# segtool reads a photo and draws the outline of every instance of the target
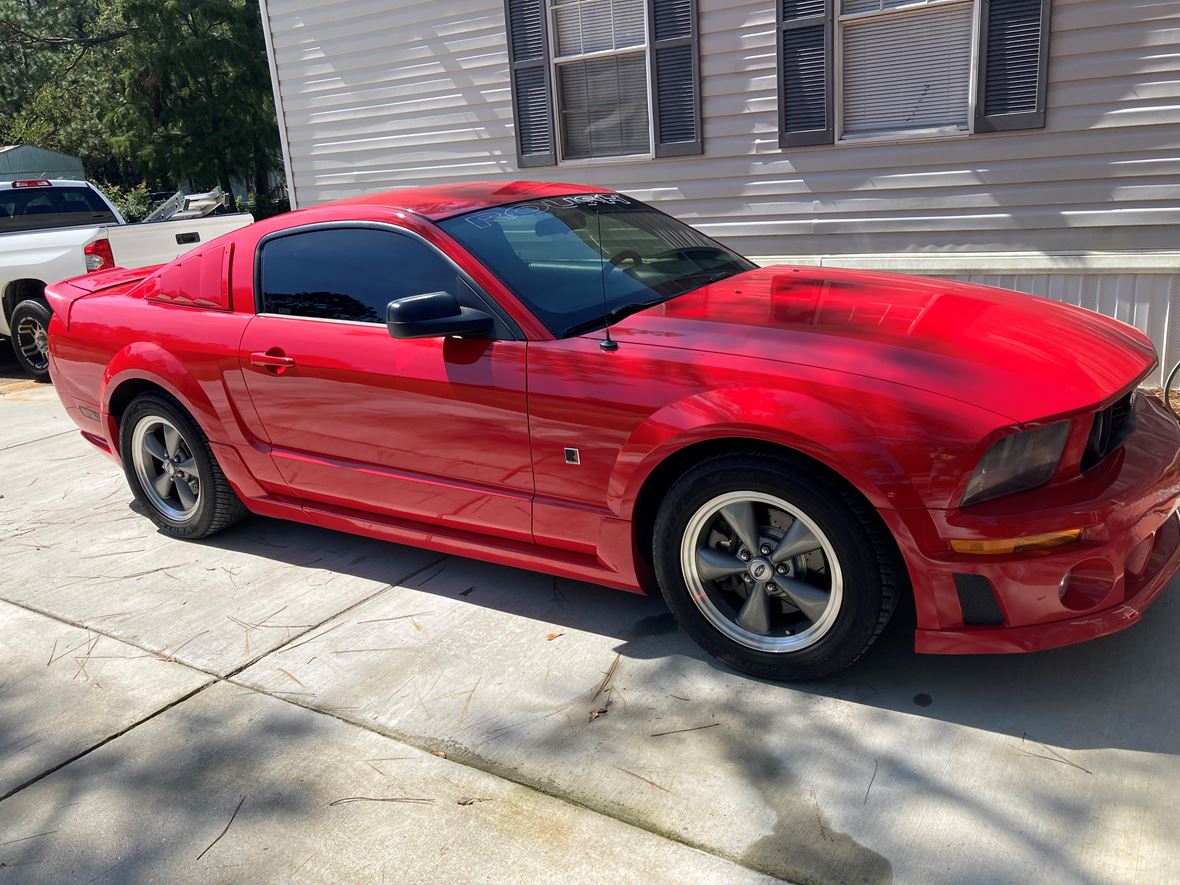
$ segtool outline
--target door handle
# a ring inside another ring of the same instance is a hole
[[[295,367],[296,361],[292,358],[279,353],[275,353],[271,351],[251,353],[249,358],[252,365],[272,370],[277,374],[282,374],[289,369]]]

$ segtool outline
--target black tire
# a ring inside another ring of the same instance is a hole
[[[14,352],[18,363],[35,381],[43,383],[50,381],[47,344],[47,334],[52,313],[46,302],[38,299],[27,299],[17,304],[9,320],[9,324]]]
[[[662,595],[683,629],[707,652],[740,671],[775,681],[800,681],[820,678],[843,670],[861,656],[878,637],[891,616],[902,588],[908,585],[908,577],[896,547],[878,515],[854,492],[789,458],[755,454],[734,454],[714,457],[691,469],[671,487],[660,507],[654,527],[653,560]],[[773,496],[796,507],[821,530],[838,560],[842,591],[841,601],[824,616],[826,630],[807,646],[792,650],[768,651],[753,648],[723,633],[694,601],[682,561],[682,543],[697,543],[684,540],[694,516],[725,494],[747,491]]]
[[[163,533],[179,539],[200,539],[221,531],[242,519],[247,511],[225,477],[201,428],[174,399],[164,394],[148,393],[139,396],[128,405],[120,421],[120,450],[126,478],[136,498]],[[195,468],[197,483],[196,503],[191,512],[183,516],[171,515],[163,510],[147,489],[137,470],[134,453],[136,429],[143,421],[147,427],[152,421],[162,419],[179,432],[182,442],[181,454],[190,456]]]

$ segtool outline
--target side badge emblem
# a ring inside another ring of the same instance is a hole
[[[580,454],[578,448],[567,448],[564,449],[565,463],[573,465],[580,465]]]

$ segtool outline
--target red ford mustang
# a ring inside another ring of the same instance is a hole
[[[684,629],[712,654],[744,671],[779,680],[817,677],[845,667],[870,647],[905,592],[915,596],[918,652],[1022,652],[1062,646],[1133,624],[1180,567],[1180,429],[1162,405],[1135,390],[1157,361],[1141,332],[1091,312],[1024,295],[955,282],[805,267],[759,267],[680,222],[627,196],[575,185],[517,182],[428,187],[377,194],[286,214],[217,239],[162,267],[99,272],[49,287],[51,371],[60,397],[85,438],[120,461],[135,495],[165,534],[204,538],[252,511],[641,592],[658,586]]]

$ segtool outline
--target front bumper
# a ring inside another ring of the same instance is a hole
[[[1180,427],[1160,403],[1144,394],[1136,398],[1137,428],[1121,449],[1085,476],[1061,487],[1030,491],[965,511],[897,511],[883,514],[898,540],[913,583],[918,619],[915,643],[917,652],[942,654],[1027,652],[1065,646],[1122,630],[1136,622],[1180,570]],[[954,554],[947,538],[1011,538],[1075,528],[1084,529],[1082,540],[1049,550],[998,556]],[[974,605],[981,594],[986,605]]]

